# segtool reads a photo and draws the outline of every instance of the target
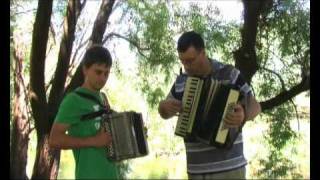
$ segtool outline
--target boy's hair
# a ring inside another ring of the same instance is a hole
[[[111,67],[112,65],[112,58],[108,50],[102,46],[98,45],[93,45],[95,46],[90,47],[86,52],[84,56],[82,61],[82,65],[88,68],[89,67],[93,64],[97,63],[98,64],[106,64],[107,67]]]
[[[188,48],[192,46],[197,50],[200,51],[198,50],[204,49],[204,41],[201,36],[201,35],[193,31],[189,31],[182,34],[178,40],[177,48],[178,52],[185,52]]]

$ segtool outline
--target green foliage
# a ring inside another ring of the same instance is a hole
[[[75,165],[74,158],[72,152],[72,150],[61,150],[60,159],[60,163],[59,168],[58,175],[57,179],[74,179],[75,177]]]
[[[129,39],[139,45],[131,45],[131,50],[137,50],[138,60],[138,71],[137,75],[139,78],[137,83],[139,88],[144,95],[151,108],[155,108],[161,99],[163,99],[169,87],[168,86],[174,78],[174,73],[178,71],[180,65],[176,53],[175,37],[183,31],[194,30],[202,34],[207,43],[207,52],[210,57],[217,56],[221,56],[221,60],[232,64],[232,51],[229,50],[236,48],[239,37],[238,25],[234,23],[228,24],[218,19],[219,15],[219,11],[210,6],[203,15],[203,10],[195,4],[191,6],[189,10],[178,7],[179,2],[167,3],[160,1],[155,1],[149,2],[132,0],[128,2],[127,6],[130,16],[136,27],[130,29]]]
[[[232,64],[234,62],[233,60],[232,51],[239,47],[240,39],[239,24],[232,22],[224,22],[220,14],[219,9],[210,5],[204,9],[200,8],[197,4],[192,4],[189,11],[179,7],[175,9],[175,13],[176,21],[179,31],[186,31],[193,30],[201,34],[204,38],[208,56],[212,58],[216,58],[218,57],[220,61]]]
[[[122,161],[124,162],[120,162],[116,164],[119,171],[119,179],[127,179],[127,178],[126,176],[129,171],[129,163],[126,161]]]
[[[269,130],[266,138],[268,139],[268,143],[274,147],[278,150],[279,150],[283,149],[287,142],[293,138],[297,138],[295,132],[291,129],[290,124],[290,119],[293,119],[294,115],[292,112],[294,112],[293,107],[289,106],[287,103],[280,106],[276,109],[271,112],[266,113],[271,117],[271,118]]]
[[[147,157],[119,164],[121,177],[126,178],[150,178],[161,179],[186,177],[185,166],[184,147],[181,139],[175,138],[173,132],[175,124],[174,120],[163,121],[159,116],[156,110],[158,102],[165,97],[180,66],[176,51],[175,39],[184,31],[194,30],[202,34],[206,43],[208,56],[229,63],[234,63],[232,51],[240,47],[241,40],[240,31],[241,24],[233,22],[225,22],[220,19],[220,14],[217,8],[209,6],[204,9],[194,3],[190,9],[185,9],[178,5],[181,2],[149,1],[130,0],[122,4],[130,24],[125,36],[136,45],[130,44],[130,50],[136,52],[137,58],[137,72],[121,72],[121,67],[116,64],[115,68],[118,80],[108,82],[107,94],[111,104],[117,111],[133,110],[147,114],[146,123],[149,135],[150,155]],[[253,87],[259,100],[266,100],[273,97],[284,89],[288,89],[301,80],[301,74],[308,73],[310,68],[309,37],[310,23],[309,10],[302,7],[304,1],[293,0],[283,1],[278,0],[275,6],[260,19],[257,40],[257,52],[260,69],[254,77]],[[259,161],[261,166],[258,177],[269,178],[300,178],[297,163],[286,158],[302,151],[290,147],[299,141],[297,134],[290,127],[290,121],[293,117],[293,108],[287,104],[267,112],[262,116],[268,119],[269,128],[265,137],[269,152],[267,156]],[[14,33],[30,35],[26,38],[19,38],[26,47],[30,47],[33,18],[22,13],[11,18],[10,29],[11,37]],[[72,155],[68,157],[62,155],[59,178],[64,179],[73,177],[74,167]],[[66,12],[67,1],[54,1],[53,10],[53,24],[59,27]],[[29,144],[28,174],[32,171],[35,153],[36,138],[32,138],[31,147]],[[29,51],[26,51],[26,58],[24,63],[26,74],[29,70]],[[10,92],[14,91],[13,86],[12,72],[10,72]],[[172,171],[182,171],[173,176]],[[61,29],[56,28],[57,34],[61,33]],[[31,7],[37,4],[30,1]],[[81,35],[77,31],[76,38]],[[144,95],[144,99],[140,97],[140,93]],[[12,63],[12,58],[10,58],[10,66]],[[172,159],[180,162],[174,163]],[[12,2],[24,2],[16,0]],[[9,96],[12,100],[12,92]],[[285,86],[281,87],[283,81]],[[281,79],[277,75],[281,75]]]
[[[181,139],[175,137],[173,132],[175,121],[173,120],[169,121],[165,121],[160,118],[156,110],[148,107],[146,100],[140,94],[141,90],[136,88],[135,83],[137,79],[129,74],[122,73],[119,77],[116,73],[110,75],[107,85],[106,91],[111,105],[115,110],[120,111],[133,110],[138,112],[142,112],[145,125],[148,130],[148,138],[149,154],[148,156],[126,161],[124,166],[119,166],[122,173],[122,177],[126,179],[139,179],[143,178],[160,179],[181,178],[185,171],[185,161],[179,160],[184,157],[183,148],[183,143]],[[175,163],[167,163],[174,160],[171,159],[175,159]],[[162,154],[161,158],[158,156]],[[183,166],[180,166],[182,162]]]
[[[52,12],[56,15],[59,17],[57,18],[62,18],[66,16],[67,8],[68,1],[62,0],[56,0],[58,1],[53,1],[53,8]]]
[[[258,61],[261,68],[256,75],[253,84],[259,100],[267,100],[279,93],[290,88],[298,83],[301,79],[301,73],[308,73],[309,67],[309,23],[309,11],[301,8],[301,3],[294,1],[277,1],[278,5],[265,14],[260,21],[257,45],[257,51]],[[205,12],[196,4],[192,4],[188,10],[184,9],[179,6],[171,6],[173,17],[169,23],[173,22],[174,35],[178,35],[185,31],[194,30],[202,34],[206,43],[208,56],[214,58],[218,56],[220,60],[229,63],[234,63],[232,51],[238,49],[241,43],[240,34],[240,25],[236,23],[226,23],[219,19],[219,11],[211,7],[207,7]],[[295,172],[291,161],[281,156],[283,150],[290,141],[296,137],[295,133],[290,127],[290,120],[293,116],[288,112],[293,112],[292,107],[286,105],[271,112],[266,112],[266,115],[271,116],[269,123],[270,127],[268,134],[265,138],[270,146],[270,154],[266,161],[261,161],[261,163],[266,165],[271,173],[268,177],[284,177],[291,172]],[[159,88],[159,82],[165,84],[161,74],[163,72],[154,67],[161,66],[146,58],[139,56],[139,72],[138,77],[141,77],[140,89],[146,96],[147,101],[152,107],[163,97],[165,88]],[[132,39],[137,41],[147,47],[153,42],[149,38],[160,40],[151,34],[159,34],[152,26],[148,26],[148,19],[150,14],[147,10],[150,4],[136,2],[135,7],[144,12],[139,14],[143,22],[136,19],[135,24],[138,24],[137,29],[145,29],[149,31],[147,34],[136,30]],[[272,169],[268,168],[275,163],[283,160],[282,166]],[[286,169],[291,171],[286,174]],[[160,46],[152,46],[156,49]],[[162,28],[161,21],[159,27]],[[150,53],[146,53],[147,58]],[[158,74],[155,79],[154,74]],[[149,85],[156,84],[156,86]]]
[[[168,179],[168,173],[169,169],[168,168],[168,164],[165,159],[156,159],[152,160],[145,160],[143,164],[143,165],[136,163],[136,166],[133,166],[131,170],[130,177],[132,179]],[[138,161],[138,159],[134,160],[137,161]]]
[[[138,56],[138,75],[139,79],[137,85],[146,97],[147,100],[150,107],[154,108],[164,96],[164,89],[159,87],[160,84],[165,87],[172,79],[172,75],[175,69],[176,64],[177,64],[175,52],[175,46],[173,36],[173,30],[169,27],[170,18],[170,14],[166,3],[159,1],[155,2],[143,1],[133,1],[128,1],[128,7],[131,13],[131,18],[137,26],[136,28],[132,28],[130,31],[129,37],[131,41],[137,42],[139,51]],[[138,47],[130,45],[132,50]]]
[[[287,90],[300,82],[303,75],[309,74],[310,64],[310,56],[309,49],[310,45],[309,38],[310,24],[309,13],[309,9],[304,7],[305,1],[289,0],[291,1],[276,1],[270,12],[265,12],[259,25],[258,39],[257,44],[257,54],[260,61],[261,68],[258,73],[254,78],[254,86],[258,93],[256,94],[259,99],[264,100],[270,99],[280,92]],[[263,178],[302,178],[296,171],[297,167],[292,160],[287,157],[284,152],[290,142],[295,142],[295,139],[299,139],[295,131],[290,128],[290,120],[294,119],[294,109],[288,102],[278,107],[265,113],[268,119],[269,129],[265,138],[269,148],[269,153],[266,159],[261,159],[260,162],[263,168],[260,170],[258,175]]]
[[[296,165],[292,163],[292,161],[287,157],[278,151],[270,151],[270,153],[267,160],[263,159],[259,161],[264,167],[263,169],[258,172],[258,174],[260,178],[269,179],[276,179],[283,178],[287,179],[288,178],[297,179],[301,179],[304,177],[300,174],[295,172]]]
[[[304,7],[306,2],[307,1],[301,1],[277,1],[276,4],[269,13],[264,15],[259,26],[257,46],[257,54],[259,58],[261,67],[269,69],[280,75],[286,86],[285,88],[288,89],[297,84],[301,79],[302,75],[308,74],[310,69],[310,44],[309,40],[310,34],[310,14],[309,9]],[[264,84],[270,84],[267,80]],[[275,76],[275,74],[271,74],[271,76]],[[281,85],[278,89],[282,89]],[[270,73],[269,71],[264,73]]]
[[[294,164],[291,158],[288,158],[284,153],[285,148],[289,145],[295,144],[298,137],[297,132],[293,131],[290,125],[290,121],[294,116],[293,111],[293,107],[288,105],[288,103],[285,103],[277,108],[268,112],[266,112],[267,118],[269,122],[269,128],[265,137],[267,145],[269,149],[268,155],[266,159],[260,159],[259,161],[262,167],[258,172],[258,176],[262,178],[272,178],[270,179],[279,178],[302,178],[302,175],[296,172],[297,165]],[[296,153],[294,150],[290,153]]]

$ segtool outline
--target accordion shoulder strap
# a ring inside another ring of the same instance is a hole
[[[88,94],[81,92],[75,91],[76,94],[82,97],[90,100],[98,104],[103,107],[105,106],[95,97],[89,94]]]
[[[103,98],[104,106],[108,108],[109,109],[110,109],[110,105],[107,98],[106,94],[103,92],[101,92],[102,98]]]
[[[110,113],[110,110],[108,102],[104,93],[102,93],[102,95],[104,99],[106,105],[102,104],[97,98],[89,94],[84,93],[76,91],[75,92],[76,94],[82,97],[90,100],[98,104],[102,107],[102,109],[98,111],[85,114],[81,116],[80,120],[89,120],[107,113]]]

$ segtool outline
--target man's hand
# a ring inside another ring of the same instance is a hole
[[[101,128],[97,133],[96,135],[91,137],[92,144],[96,147],[103,147],[110,146],[112,141],[111,136],[108,132],[105,131],[103,127],[101,127]]]
[[[226,116],[224,120],[225,126],[228,128],[235,128],[240,126],[243,122],[245,117],[244,110],[242,106],[243,105],[237,104],[233,107],[233,111],[230,111]]]
[[[170,118],[175,115],[179,115],[177,114],[182,111],[182,105],[181,101],[180,101],[173,99],[166,99],[168,100],[161,101],[159,105],[159,112],[162,117],[166,119]]]

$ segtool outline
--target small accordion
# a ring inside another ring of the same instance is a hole
[[[112,138],[112,142],[110,146],[107,150],[107,158],[114,161],[119,161],[128,159],[135,158],[147,155],[149,151],[148,146],[146,139],[146,135],[144,131],[144,125],[141,113],[137,113],[132,111],[128,112],[113,112],[106,115],[103,121],[103,124],[106,130],[110,134]]]
[[[184,138],[194,138],[203,143],[217,147],[226,148],[230,148],[241,130],[241,128],[226,128],[223,121],[227,113],[233,110],[233,106],[238,102],[240,94],[238,89],[229,84],[210,78],[204,78],[206,79],[188,76],[186,81],[184,93],[182,99],[182,111],[179,115],[175,130],[175,134]]]

